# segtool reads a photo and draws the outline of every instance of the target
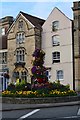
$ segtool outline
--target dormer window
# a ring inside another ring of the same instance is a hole
[[[52,31],[55,31],[59,29],[59,21],[56,21],[52,22]]]

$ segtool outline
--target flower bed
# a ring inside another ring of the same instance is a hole
[[[31,97],[29,98],[38,97],[58,97],[71,96],[76,96],[77,94],[75,91],[71,90],[61,92],[61,91],[56,90],[52,90],[50,91],[48,92],[50,93],[47,93],[39,91],[15,91],[17,92],[9,91],[3,91],[2,93],[2,97]]]

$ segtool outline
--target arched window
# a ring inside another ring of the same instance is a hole
[[[59,35],[56,35],[52,36],[52,45],[55,46],[59,46],[60,44],[60,42]]]
[[[26,52],[24,48],[17,48],[15,52],[16,52],[16,62],[24,62],[25,60],[25,56]]]
[[[60,52],[53,52],[52,55],[52,61],[53,63],[57,63],[60,62]]]
[[[20,50],[16,52],[16,58],[17,62],[23,62],[24,60],[24,55],[25,57],[23,50]]]
[[[57,80],[63,80],[63,70],[58,70],[56,71],[57,75]]]
[[[18,72],[13,72],[13,77],[18,78],[19,78],[19,72],[17,71]]]
[[[52,31],[55,31],[59,29],[59,21],[56,21],[52,22]]]
[[[27,73],[28,72],[25,71],[21,72],[21,76],[22,80],[28,81],[27,80]]]

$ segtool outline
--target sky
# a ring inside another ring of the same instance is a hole
[[[34,16],[39,17],[45,19],[47,19],[49,15],[54,8],[54,7],[58,7],[65,15],[71,19],[73,19],[73,12],[71,8],[72,8],[73,4],[73,0],[53,0],[53,3],[52,0],[44,0],[41,2],[39,1],[38,3],[38,0],[32,0],[34,1],[28,0],[24,0],[22,1],[16,0],[16,3],[15,0],[14,1],[8,0],[1,0],[0,5],[0,18],[2,18],[6,16],[13,16],[15,19],[16,17],[19,13],[21,11],[26,12],[24,13],[30,14]]]

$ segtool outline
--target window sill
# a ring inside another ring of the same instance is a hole
[[[52,62],[52,64],[60,63],[60,61],[54,61],[56,62]]]
[[[53,44],[53,47],[58,46],[60,46],[60,44]]]

